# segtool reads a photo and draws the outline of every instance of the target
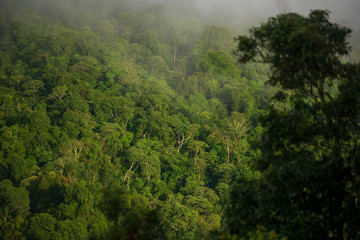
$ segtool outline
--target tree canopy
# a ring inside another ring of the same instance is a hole
[[[270,64],[271,74],[268,83],[280,88],[261,120],[264,130],[259,143],[261,154],[256,165],[261,176],[254,178],[243,176],[238,179],[231,192],[226,220],[231,233],[244,236],[250,231],[256,231],[256,225],[263,225],[267,231],[273,230],[290,239],[359,239],[360,213],[358,199],[360,191],[359,179],[359,106],[360,64],[345,62],[342,57],[349,54],[350,47],[347,41],[351,33],[350,29],[330,22],[328,11],[315,10],[306,17],[292,13],[279,15],[270,19],[259,27],[255,27],[250,30],[250,36],[240,36],[237,53],[241,62],[253,60],[260,61]]]
[[[273,90],[262,86],[266,74],[262,65],[241,66],[230,52],[234,45],[232,32],[227,29],[182,19],[170,14],[167,4],[151,4],[147,1],[77,0],[52,1],[42,0],[1,0],[0,34],[0,238],[15,239],[208,239],[211,232],[219,232],[230,184],[240,169],[248,175],[252,174],[251,164],[257,152],[250,144],[252,139],[258,138],[261,129],[256,117],[266,106]]]
[[[53,1],[43,0],[1,0],[0,33],[0,239],[202,239],[221,238],[278,239],[284,237],[291,239],[355,239],[359,238],[358,118],[359,66],[344,60],[350,49],[347,41],[351,30],[331,22],[327,11],[313,11],[307,18],[296,14],[282,14],[251,30],[249,37],[239,37],[238,57],[230,52],[235,46],[233,33],[229,29],[203,24],[200,12],[198,21],[184,18],[168,7],[169,3],[150,3],[146,0],[102,0]]]

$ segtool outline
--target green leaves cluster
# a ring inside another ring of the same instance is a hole
[[[250,31],[250,37],[239,37],[239,54],[241,62],[257,56],[263,61],[270,64],[272,69],[269,84],[280,86],[280,91],[275,97],[272,104],[262,118],[262,124],[265,130],[262,135],[259,145],[261,156],[258,161],[257,168],[261,173],[260,177],[254,179],[240,178],[232,188],[229,206],[226,217],[230,232],[244,236],[258,225],[264,226],[268,231],[273,230],[290,239],[357,239],[360,235],[358,228],[360,221],[357,201],[359,193],[359,156],[358,152],[359,126],[359,116],[358,95],[360,69],[358,64],[345,62],[340,58],[349,53],[350,48],[347,42],[350,33],[349,29],[330,22],[328,11],[312,11],[307,18],[296,14],[283,14],[268,20],[268,22]]]
[[[164,13],[162,4],[146,7],[139,12],[133,10],[127,1],[116,3],[92,1],[64,1],[60,4],[56,1],[30,0],[6,1],[0,8],[0,12],[7,12],[0,24],[0,195],[1,204],[0,215],[1,236],[10,239],[157,239],[205,239],[209,233],[220,231],[224,205],[230,183],[241,168],[242,174],[252,175],[251,162],[256,153],[249,143],[253,138],[257,138],[261,130],[255,116],[265,108],[271,91],[261,86],[266,76],[263,66],[239,66],[231,53],[233,38],[229,30],[216,27],[196,26],[192,23],[172,24]]]

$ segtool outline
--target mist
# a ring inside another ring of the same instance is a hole
[[[104,9],[104,15],[109,9],[113,10],[119,8],[119,6],[139,12],[143,11],[157,5],[165,6],[167,12],[171,18],[176,20],[197,19],[208,25],[218,25],[230,28],[237,33],[242,32],[254,25],[257,25],[269,18],[278,14],[288,12],[295,12],[305,16],[313,9],[329,10],[331,12],[330,16],[332,21],[337,22],[351,28],[355,31],[360,30],[360,18],[358,13],[360,12],[360,0],[345,0],[341,1],[335,0],[237,0],[184,0],[180,1],[176,0],[138,0],[134,1],[128,0],[104,0],[100,1],[88,0],[31,0],[27,1],[15,0],[12,1],[2,0],[0,2],[4,2],[13,5],[19,5],[18,7],[25,7],[20,5],[46,5],[50,3],[55,3],[60,7],[69,3],[75,6],[83,8],[89,8]],[[59,9],[52,9],[55,12]]]
[[[342,1],[334,0],[256,0],[195,0],[198,11],[203,14],[203,20],[208,24],[222,26],[231,29],[234,34],[247,34],[249,28],[253,26],[257,26],[264,22],[270,17],[272,17],[282,13],[293,12],[303,15],[308,15],[311,10],[318,9],[330,11],[330,21],[335,22],[352,29],[353,31],[352,35],[349,41],[352,46],[353,54],[357,56],[360,55],[360,19],[359,15],[360,9],[360,0],[346,0]]]
[[[104,0],[100,1],[88,0],[31,0],[27,1],[15,0],[11,1],[5,0],[0,0],[0,3],[5,4],[18,5],[19,9],[23,5],[45,5],[53,3],[60,7],[69,3],[76,7],[89,8],[104,9],[104,13],[110,9],[114,10],[120,6],[135,11],[141,12],[155,5],[161,5],[165,6],[170,16],[175,19],[184,18],[200,19],[205,23],[212,25],[222,25],[240,31],[244,31],[238,26],[245,26],[250,27],[254,24],[259,24],[268,18],[281,13],[290,12],[295,12],[305,16],[313,9],[329,10],[331,12],[330,16],[332,21],[340,23],[357,31],[360,27],[360,18],[358,13],[360,12],[360,0],[345,0],[341,1],[335,0],[238,0],[184,0],[180,1],[176,0],[138,0],[134,1],[128,0]],[[52,9],[56,12],[58,9]]]
[[[61,17],[61,15],[66,15],[68,11],[81,12],[82,9],[102,9],[96,13],[102,13],[102,19],[108,19],[111,14],[118,11],[133,11],[140,15],[149,9],[153,8],[167,16],[169,22],[174,25],[179,29],[186,25],[199,29],[203,26],[217,26],[230,29],[235,36],[241,34],[247,34],[249,29],[254,26],[258,26],[269,18],[282,13],[293,12],[303,15],[308,15],[311,10],[315,9],[330,10],[330,20],[350,28],[354,31],[353,32],[350,42],[353,47],[353,51],[356,55],[360,55],[360,20],[359,16],[360,8],[360,0],[345,0],[341,1],[335,0],[231,0],[138,0],[104,0],[100,1],[94,0],[32,0],[26,1],[18,0],[8,1],[0,0],[20,8],[32,4],[39,7],[47,6],[51,3],[56,7],[45,11],[48,15]],[[96,25],[96,23],[92,22],[83,24]]]
[[[230,29],[234,35],[243,34],[247,34],[249,29],[254,26],[258,26],[269,18],[282,13],[293,12],[303,15],[308,15],[311,10],[318,9],[330,11],[330,21],[338,23],[352,29],[353,33],[349,41],[353,48],[353,53],[360,55],[360,19],[359,15],[360,9],[360,0],[345,0],[341,1],[335,0],[245,0],[188,0],[184,1],[168,0],[147,0],[147,2],[160,3],[166,6],[170,16],[178,22],[188,19],[198,20],[204,24],[218,26]]]
[[[295,12],[306,16],[312,9],[325,9],[331,12],[331,20],[342,24],[355,30],[358,30],[360,26],[359,16],[360,8],[360,1],[356,0],[346,0],[342,1],[332,0],[319,0],[315,1],[311,0],[274,0],[270,1],[264,0],[195,0],[198,10],[209,17],[207,18],[214,23],[219,20],[221,24],[226,24],[225,21],[228,20],[228,24],[232,27],[238,25],[245,26],[249,24],[259,23],[267,19],[280,13],[291,12]]]

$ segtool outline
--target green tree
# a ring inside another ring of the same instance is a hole
[[[199,213],[195,210],[191,208],[186,206],[182,203],[184,198],[180,193],[179,193],[169,196],[161,210],[162,218],[162,225],[164,229],[167,239],[179,239],[183,240],[190,239],[198,239],[204,237],[204,227],[200,223],[200,217]]]
[[[62,102],[62,100],[68,93],[68,88],[65,84],[64,86],[59,86],[55,87],[52,89],[52,93],[48,96],[49,99],[54,101],[57,102]]]
[[[113,185],[104,191],[103,199],[101,203],[101,207],[108,218],[112,223],[110,231],[103,237],[107,239],[161,239],[162,233],[160,228],[159,207],[144,200],[139,193],[137,194],[130,191],[124,186]]]
[[[232,188],[227,214],[227,222],[230,232],[245,236],[247,232],[255,230],[258,224],[263,225],[268,230],[273,230],[292,239],[358,239],[360,235],[360,210],[358,203],[360,188],[359,133],[360,68],[359,64],[343,63],[340,58],[349,53],[350,48],[347,41],[351,30],[330,22],[328,12],[317,10],[311,12],[307,18],[294,13],[277,15],[258,27],[250,29],[250,36],[240,36],[238,51],[240,61],[245,62],[254,58],[270,64],[272,72],[268,82],[281,88],[262,120],[264,128],[260,144],[262,153],[257,165],[262,174],[258,177],[241,177]]]
[[[29,194],[25,188],[19,187],[15,187],[10,180],[6,179],[1,181],[0,184],[0,234],[3,239],[23,239],[22,233],[24,226],[25,221],[29,214],[29,205],[30,201],[29,198]]]
[[[120,151],[123,151],[130,146],[130,144],[133,139],[133,134],[130,132],[125,131],[121,129],[118,124],[108,123],[102,126],[100,130],[103,141],[104,141],[103,152],[108,154],[114,157],[118,157],[117,156]]]
[[[137,141],[133,147],[129,148],[128,152],[129,154],[129,158],[130,162],[140,166],[141,174],[144,178],[146,178],[148,182],[152,179],[159,179],[161,170],[160,167],[160,161],[159,157],[160,155],[159,150],[161,146],[159,142],[146,139],[143,138]]]
[[[171,124],[174,129],[174,133],[176,137],[176,141],[175,145],[177,148],[177,153],[179,153],[184,144],[185,144],[196,135],[200,126],[196,124],[189,124],[187,119],[184,117],[173,116],[173,117],[170,124]]]
[[[2,143],[0,155],[0,162],[3,169],[1,179],[8,178],[18,183],[23,179],[31,176],[35,169],[36,161],[32,156],[27,156],[26,145],[28,143],[25,138],[30,138],[29,130],[22,129],[17,125],[13,125],[10,127],[3,126],[0,130],[0,142]]]
[[[162,78],[166,77],[169,73],[168,67],[166,63],[162,57],[160,56],[152,56],[148,58],[146,62],[146,67],[149,73],[160,78]]]
[[[158,53],[160,45],[160,40],[159,40],[157,35],[155,35],[155,32],[148,30],[144,32],[137,35],[136,34],[135,40],[136,38],[136,42],[140,43],[140,44],[145,46],[150,50],[152,54],[156,55]]]
[[[127,12],[124,11],[119,13],[115,13],[113,18],[110,20],[116,30],[116,33],[122,37],[129,40],[133,33],[136,29],[138,26],[138,16],[133,13],[126,11]]]
[[[197,175],[198,173],[198,179],[200,182],[201,176],[204,172],[206,168],[206,159],[207,153],[205,150],[208,146],[205,142],[192,139],[193,140],[188,143],[188,148],[189,152],[191,152],[194,158],[194,167],[196,170]]]
[[[202,34],[199,42],[195,51],[201,54],[204,53],[209,50],[216,51],[222,51],[226,53],[230,53],[234,46],[235,46],[233,38],[233,35],[229,29],[214,26],[210,26],[212,27],[207,28]]]
[[[29,239],[43,239],[47,240],[56,239],[61,239],[61,234],[56,231],[56,218],[55,218],[51,215],[47,213],[41,213],[34,215],[31,219],[30,217],[29,224],[30,226],[27,233]]]
[[[230,162],[230,154],[233,153],[236,155],[237,164],[239,167],[241,160],[241,156],[246,152],[247,148],[247,133],[251,127],[249,121],[245,115],[237,112],[233,112],[229,118],[225,119],[222,128],[213,128],[209,137],[215,143],[219,143],[223,146],[227,153],[226,163],[229,164]]]
[[[37,92],[44,87],[44,83],[42,81],[38,80],[32,80],[23,84],[24,92],[27,95],[29,95],[35,98]]]
[[[18,60],[11,68],[10,80],[10,84],[11,86],[11,81],[14,81],[17,85],[17,90],[20,90],[20,84],[24,79],[25,78],[24,76],[26,69],[25,71],[25,66],[23,62],[20,60]]]

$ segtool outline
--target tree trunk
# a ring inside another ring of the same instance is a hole
[[[173,51],[173,63],[177,62],[176,61],[176,49],[177,51],[176,46],[174,46]]]
[[[231,162],[230,161],[230,147],[226,147],[227,153],[227,163]]]

